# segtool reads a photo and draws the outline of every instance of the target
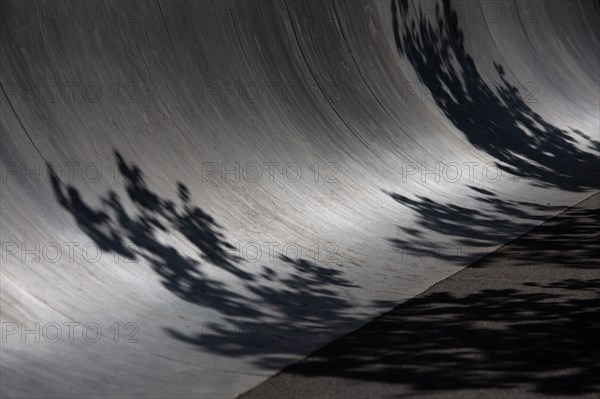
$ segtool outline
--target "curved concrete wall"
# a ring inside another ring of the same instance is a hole
[[[598,3],[590,1],[465,2],[401,1],[157,1],[135,2],[2,2],[1,35],[2,280],[2,394],[10,397],[155,396],[233,397],[290,363],[437,282],[598,189],[599,69]]]

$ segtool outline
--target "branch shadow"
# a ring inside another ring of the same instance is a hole
[[[579,136],[587,146],[587,150],[579,149],[570,133],[551,124],[529,106],[528,100],[522,97],[517,86],[509,82],[503,65],[494,62],[499,81],[493,84],[485,82],[473,58],[466,50],[464,33],[458,23],[458,16],[449,0],[435,5],[435,18],[426,18],[426,12],[414,2],[406,0],[391,0],[392,24],[397,51],[409,60],[422,83],[427,87],[435,103],[458,129],[463,132],[472,145],[497,159],[497,167],[503,171],[529,180],[542,187],[557,188],[574,191],[597,189],[600,178],[599,156],[600,141],[574,129],[572,133]]]
[[[599,210],[582,208],[569,211],[536,228],[510,245],[443,281],[358,330],[326,346],[301,362],[289,367],[262,388],[251,391],[249,397],[260,397],[278,387],[285,387],[293,392],[300,388],[307,397],[335,385],[363,392],[384,392],[399,397],[416,396],[473,397],[510,395],[515,391],[519,397],[531,397],[534,393],[544,396],[572,396],[596,394],[600,391],[600,281]],[[305,377],[320,377],[320,384],[307,385]],[[353,381],[360,381],[362,385],[352,385]]]
[[[523,389],[543,395],[584,395],[600,391],[600,347],[597,338],[600,334],[600,279],[597,275],[600,256],[597,246],[600,215],[597,209],[575,210],[537,229],[511,245],[507,259],[513,267],[504,271],[512,278],[495,282],[493,272],[497,265],[484,260],[462,271],[463,276],[486,282],[461,285],[442,284],[409,301],[358,330],[328,345],[302,361],[289,367],[268,383],[249,392],[248,398],[279,390],[317,396],[328,382],[345,392],[390,392],[410,395],[416,393],[445,395],[455,391],[493,389]],[[467,138],[473,146],[492,156],[501,170],[527,180],[540,187],[581,192],[599,188],[598,152],[600,143],[583,132],[574,131],[588,148],[581,150],[570,133],[553,125],[533,110],[509,81],[504,66],[494,63],[501,84],[493,86],[486,84],[472,57],[465,49],[464,35],[450,1],[436,4],[435,18],[427,19],[422,10],[409,10],[408,0],[391,0],[394,36],[398,52],[407,58],[443,113]],[[393,245],[403,249],[410,247],[417,259],[431,256],[451,261],[463,261],[471,256],[460,248],[484,249],[507,241],[536,222],[544,222],[548,210],[560,211],[563,207],[551,207],[527,201],[504,200],[488,190],[470,186],[474,206],[446,204],[421,196],[412,199],[394,192],[388,195],[417,214],[418,227],[402,228],[414,241],[390,239]],[[448,238],[459,251],[441,251],[433,244],[417,245],[431,231]],[[573,274],[593,277],[564,279],[559,276]],[[307,377],[319,377],[319,384],[307,384]],[[544,276],[556,281],[542,281]]]
[[[598,311],[600,307],[600,279],[588,280],[573,279],[538,287],[533,292],[520,289],[488,289],[462,296],[446,292],[436,292],[414,299],[371,323],[366,327],[331,344],[300,363],[287,368],[284,373],[306,376],[330,376],[342,379],[398,385],[397,390],[430,392],[487,389],[507,389],[525,386],[532,391],[548,395],[578,395],[596,392],[600,389],[597,377],[600,373],[600,359]],[[584,298],[570,297],[570,290],[580,292],[585,289],[591,294]]]
[[[446,204],[421,196],[412,199],[396,193],[388,193],[397,203],[408,208],[417,215],[417,227],[397,227],[412,239],[391,238],[387,240],[399,250],[403,260],[412,263],[419,263],[445,261],[454,261],[463,263],[471,260],[475,257],[489,253],[499,245],[513,239],[516,232],[524,233],[534,224],[546,221],[548,211],[559,212],[565,207],[544,205],[526,201],[503,200],[490,192],[481,195],[482,190],[469,186],[474,193],[469,197],[479,205],[464,206],[453,204]],[[442,234],[445,242],[425,241],[423,237],[427,231]]]
[[[599,189],[600,173],[600,141],[578,130],[569,132],[553,125],[533,110],[527,100],[522,97],[517,86],[508,81],[504,66],[494,62],[499,84],[486,83],[473,58],[465,49],[465,35],[459,24],[459,17],[450,0],[435,2],[435,10],[425,10],[426,4],[405,0],[390,0],[393,34],[398,53],[409,61],[423,85],[427,87],[435,103],[444,114],[466,137],[474,147],[494,157],[498,168],[539,187],[579,192]],[[466,206],[438,202],[422,196],[412,198],[393,192],[386,193],[400,204],[409,208],[417,215],[418,227],[399,227],[409,239],[390,238],[390,242],[399,249],[403,260],[414,263],[446,260],[463,262],[472,261],[515,236],[515,232],[525,232],[531,225],[544,220],[546,211],[561,211],[561,207],[544,206],[528,201],[508,201],[500,198],[490,191],[470,185],[474,204]],[[439,234],[446,243],[423,242],[426,231]],[[574,136],[579,136],[582,146],[578,146]]]
[[[199,333],[188,334],[166,326],[165,331],[172,337],[212,352],[234,357],[257,354],[256,363],[267,368],[273,367],[272,360],[286,355],[300,353],[302,346],[290,344],[289,336],[315,343],[315,337],[320,339],[351,320],[351,303],[334,289],[354,286],[343,278],[341,271],[318,265],[306,259],[281,256],[282,271],[263,264],[260,273],[250,273],[243,268],[245,261],[233,245],[227,241],[221,225],[210,215],[192,203],[189,187],[177,181],[178,202],[163,198],[149,187],[143,173],[137,165],[125,161],[119,152],[114,152],[119,171],[124,179],[126,198],[122,198],[112,190],[100,198],[99,207],[93,207],[84,200],[80,191],[73,186],[64,184],[49,165],[52,189],[59,204],[72,215],[81,230],[95,242],[102,251],[116,254],[130,261],[140,260],[148,264],[160,277],[163,286],[181,299],[217,311],[227,323],[227,328],[208,320],[198,327]],[[165,242],[164,237],[176,234],[194,249],[195,254],[187,254]],[[215,266],[233,276],[235,281],[217,277],[206,270],[209,265]],[[306,333],[307,326],[313,326],[315,331]],[[232,334],[231,329],[246,332]],[[276,337],[282,338],[273,342]]]

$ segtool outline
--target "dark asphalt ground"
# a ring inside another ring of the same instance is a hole
[[[374,320],[360,329],[339,339],[244,394],[239,398],[501,398],[599,398],[600,392],[600,194],[595,194],[458,273],[440,282],[418,296]]]

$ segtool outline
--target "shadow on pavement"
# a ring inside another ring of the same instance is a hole
[[[600,241],[600,209],[574,208],[542,225],[480,261],[443,281],[360,329],[327,346],[246,394],[243,398],[274,397],[273,392],[301,393],[295,397],[405,397],[474,397],[514,397],[595,395],[600,391],[600,251],[596,243]]]

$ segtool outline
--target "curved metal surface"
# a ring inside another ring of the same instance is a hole
[[[593,1],[461,2],[371,1],[155,1],[135,2],[2,2],[1,48],[2,272],[2,394],[8,397],[156,396],[232,397],[317,348],[437,282],[598,189],[599,69],[598,3]]]

